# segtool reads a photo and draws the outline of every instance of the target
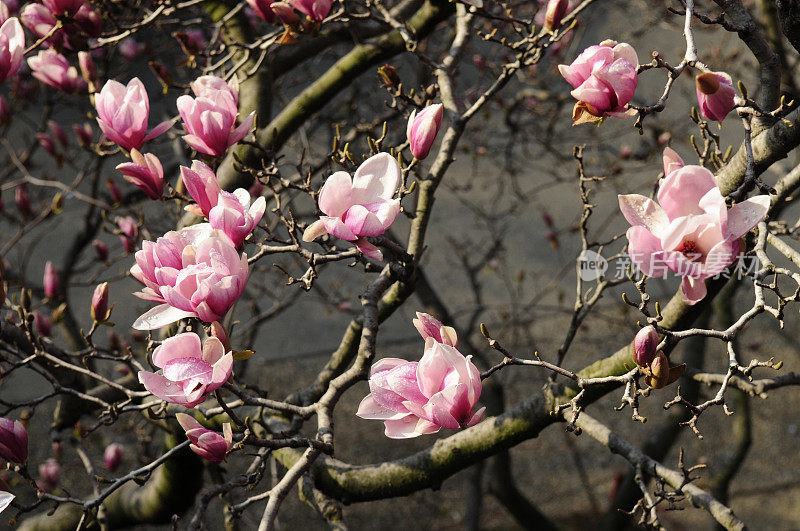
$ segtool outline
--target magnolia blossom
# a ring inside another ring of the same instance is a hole
[[[197,454],[209,461],[217,463],[222,461],[232,444],[232,431],[229,423],[223,423],[223,435],[220,435],[216,432],[203,427],[200,423],[190,416],[182,413],[176,413],[176,419],[185,431],[186,435],[190,442],[190,449]]]
[[[664,156],[666,176],[660,183],[656,202],[639,194],[619,195],[619,203],[622,213],[631,225],[627,232],[629,254],[632,261],[648,276],[663,277],[668,268],[682,276],[682,291],[686,304],[695,304],[706,296],[705,280],[725,270],[734,260],[740,249],[739,240],[766,216],[770,203],[769,195],[757,195],[728,208],[712,173],[701,166],[685,165],[671,149]]]
[[[202,344],[198,335],[192,332],[186,332],[166,339],[153,352],[152,363],[161,370],[157,372],[139,371],[138,378],[148,391],[162,400],[192,408],[204,401],[207,395],[222,386],[231,375],[233,359],[231,352],[227,352],[218,338],[208,337]]]
[[[443,115],[443,104],[436,104],[427,107],[417,115],[416,108],[410,115],[407,126],[407,137],[411,151],[414,157],[418,159],[423,159],[427,157],[429,153],[440,127]]]
[[[55,15],[75,14],[84,4],[84,0],[42,0],[42,3]]]
[[[721,72],[708,72],[700,74],[696,78],[696,91],[701,114],[707,119],[722,122],[727,115],[735,106],[734,98],[735,94],[731,78],[727,73]]]
[[[12,421],[4,417],[0,417],[0,457],[8,461],[18,463],[22,463],[27,460],[28,454],[28,436],[25,428],[20,421]]]
[[[25,38],[23,30],[18,19],[14,17],[6,20],[0,27],[0,83],[17,72],[21,64],[25,47]]]
[[[33,32],[37,37],[41,38],[49,34],[57,23],[56,18],[48,8],[41,4],[32,2],[25,5],[20,13],[20,18],[23,24]],[[66,43],[66,34],[61,30],[57,30],[52,35],[44,44],[46,47],[54,44],[63,45]]]
[[[364,238],[381,235],[391,226],[399,212],[400,202],[393,197],[401,177],[401,169],[396,160],[387,153],[380,153],[371,157],[361,164],[352,178],[346,172],[340,171],[335,173],[328,178],[319,193],[319,208],[325,215],[308,227],[303,235],[303,240],[309,242],[326,233],[344,240],[354,242],[357,248],[367,256],[380,260],[382,256],[381,252]]]
[[[39,51],[37,56],[31,57],[27,60],[32,72],[33,76],[46,84],[66,93],[74,93],[85,90],[87,86],[86,82],[83,80],[75,67],[70,65],[67,59],[62,55],[51,49]]]
[[[155,200],[160,198],[162,194],[164,178],[162,166],[158,158],[154,155],[149,153],[144,155],[135,148],[130,149],[132,162],[119,164],[116,168],[122,172],[125,179],[142,190],[148,198]]]
[[[457,346],[457,335],[455,330],[451,327],[445,326],[439,321],[426,313],[416,312],[416,318],[412,322],[424,340],[431,338],[435,341],[441,343],[455,347]]]
[[[319,22],[325,19],[325,18],[330,12],[333,0],[286,0],[287,3],[302,13],[308,16],[312,20]]]
[[[607,116],[624,117],[630,115],[632,111],[626,111],[625,106],[633,97],[638,81],[638,57],[634,49],[629,44],[606,40],[597,45],[590,46],[569,65],[558,65],[561,75],[575,88],[570,94],[578,101],[573,110],[574,123],[599,122]]]
[[[98,114],[97,121],[102,131],[108,139],[129,151],[133,149],[140,150],[144,142],[163,134],[171,125],[171,121],[165,121],[159,124],[147,134],[147,129],[149,117],[149,99],[143,83],[137,78],[133,78],[126,86],[114,80],[107,81],[100,92],[95,97],[95,104]]]
[[[130,270],[132,275],[145,285],[145,289],[135,295],[146,300],[162,303],[138,318],[133,325],[134,329],[145,330],[159,328],[182,318],[195,316],[206,322],[212,322],[221,319],[243,292],[248,274],[247,258],[245,254],[239,255],[228,237],[220,231],[214,230],[207,224],[200,224],[177,231],[170,231],[155,242],[143,241],[141,250],[135,253],[136,263]]]
[[[659,341],[657,331],[653,325],[648,325],[640,329],[634,337],[633,346],[633,359],[636,364],[640,366],[648,366],[655,357]]]
[[[266,201],[265,197],[259,197],[251,204],[251,197],[247,190],[240,188],[231,193],[221,189],[216,176],[211,168],[199,161],[193,161],[192,168],[181,167],[182,178],[187,190],[197,204],[187,206],[187,210],[207,217],[212,228],[221,230],[229,237],[236,247],[239,247],[252,232],[262,217],[266,209]]]
[[[183,136],[184,140],[197,151],[214,157],[222,157],[228,148],[242,139],[252,127],[255,116],[253,112],[236,128],[236,122],[238,111],[238,84],[235,80],[231,85],[217,76],[203,76],[190,85],[196,97],[185,95],[178,98],[177,106],[188,134]]]
[[[383,420],[385,425],[385,435],[390,438],[409,438],[438,432],[442,427],[452,429],[475,425],[483,419],[485,407],[473,412],[482,390],[480,373],[473,363],[452,346],[437,342],[430,336],[426,341],[425,354],[418,363],[395,358],[384,358],[374,364],[369,377],[370,393],[361,402],[356,414],[361,418]]]

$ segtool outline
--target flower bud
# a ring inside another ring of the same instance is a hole
[[[560,25],[562,19],[566,13],[568,8],[569,0],[549,0],[546,10],[544,27],[549,31],[552,31]]]
[[[82,76],[87,83],[91,86],[96,86],[98,75],[97,69],[93,59],[90,53],[82,50],[78,55],[79,66],[81,71]]]
[[[50,337],[52,329],[52,322],[49,317],[40,312],[37,311],[33,313],[34,319],[34,323],[38,335],[44,337]]]
[[[57,486],[60,479],[61,471],[61,465],[54,458],[50,458],[40,464],[38,468],[41,478],[41,482],[38,486],[43,490],[50,492]]]
[[[109,254],[108,248],[105,243],[99,240],[93,240],[93,246],[95,250],[98,260],[105,262],[107,261]]]
[[[122,446],[117,443],[112,443],[105,449],[103,457],[105,468],[111,472],[116,471],[122,460],[124,451]]]
[[[722,122],[727,115],[735,106],[735,93],[730,76],[723,72],[708,72],[700,74],[696,78],[696,91],[701,114],[707,119],[719,122]]]
[[[131,254],[135,252],[140,235],[138,224],[136,220],[129,216],[118,218],[117,217],[116,222],[121,232],[120,237],[124,249],[127,254]]]
[[[427,313],[416,312],[416,317],[412,322],[424,340],[431,338],[436,342],[455,347],[457,346],[457,337],[455,329],[451,327],[445,326],[439,321]]]
[[[416,108],[410,115],[407,127],[407,137],[412,155],[416,158],[421,160],[427,157],[440,128],[443,115],[443,108],[442,104],[436,104],[425,108],[425,109],[417,115]]]
[[[43,149],[49,154],[54,157],[57,155],[56,150],[55,142],[49,134],[45,133],[37,133],[36,136],[38,142]]]
[[[23,184],[15,188],[15,202],[17,209],[22,216],[27,219],[33,217],[33,212],[31,204],[25,185]]]
[[[392,87],[396,86],[400,84],[401,80],[399,76],[395,67],[387,64],[383,66],[378,69],[378,73],[382,81],[382,86],[387,87]]]
[[[100,323],[107,321],[111,313],[108,307],[108,301],[109,297],[108,290],[108,282],[104,282],[95,288],[91,302],[90,311],[91,316],[95,322]]]
[[[653,325],[648,325],[641,329],[635,336],[633,343],[633,361],[638,365],[644,367],[650,365],[656,355],[656,351],[659,340],[657,331]]]
[[[110,179],[107,179],[107,186],[113,203],[117,204],[122,202],[123,198],[123,194],[115,182]]]
[[[64,148],[68,145],[68,138],[66,133],[64,129],[56,122],[52,120],[48,120],[47,125],[53,135]]]
[[[28,452],[28,438],[26,429],[19,420],[15,421],[0,417],[0,457],[8,461],[18,463],[22,463],[27,460]]]
[[[45,296],[52,299],[57,297],[60,289],[60,277],[55,267],[51,261],[47,261],[45,265],[45,269],[43,281],[44,287]]]
[[[77,139],[78,144],[82,147],[87,148],[92,142],[93,132],[90,124],[84,123],[83,125],[75,124],[73,125],[73,129]]]

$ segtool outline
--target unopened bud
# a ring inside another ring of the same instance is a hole
[[[45,296],[52,299],[58,297],[60,286],[60,277],[55,267],[51,261],[47,261],[45,265],[45,270],[43,280]]]
[[[633,343],[633,361],[638,365],[644,367],[650,365],[656,355],[656,351],[659,340],[657,331],[653,325],[648,325],[641,329],[635,336]]]
[[[108,306],[109,295],[108,290],[108,282],[104,282],[95,288],[91,302],[90,311],[91,316],[95,322],[102,323],[108,320],[111,312]]]
[[[95,250],[98,260],[105,262],[107,261],[109,254],[107,245],[103,242],[99,240],[93,240],[93,246]]]
[[[122,202],[123,198],[122,192],[113,180],[107,179],[106,183],[113,203],[117,204]]]
[[[87,83],[91,86],[97,85],[98,74],[96,66],[90,54],[85,51],[78,52],[78,60],[82,76]]]
[[[104,465],[110,472],[114,472],[120,466],[123,456],[123,447],[117,443],[113,443],[108,446],[104,452]]]
[[[544,27],[549,31],[552,31],[560,25],[562,19],[566,13],[568,8],[569,0],[549,0],[546,10]]]
[[[387,64],[383,66],[378,69],[378,73],[382,80],[382,86],[387,87],[391,87],[399,85],[401,81],[399,76],[395,67]]]

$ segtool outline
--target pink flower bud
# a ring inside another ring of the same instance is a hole
[[[33,313],[34,317],[34,325],[36,329],[38,335],[44,337],[50,337],[52,329],[52,322],[50,318],[40,312],[36,311]]]
[[[105,262],[107,261],[109,254],[108,248],[105,243],[99,240],[93,240],[93,246],[95,250],[98,260]]]
[[[88,4],[84,4],[74,16],[74,21],[77,27],[90,37],[98,37],[101,35],[103,27],[103,21],[98,12],[90,7]]]
[[[635,336],[633,344],[633,361],[638,365],[644,367],[650,365],[656,355],[656,351],[659,340],[657,331],[653,325],[648,325],[641,329]]]
[[[427,157],[440,128],[443,115],[443,104],[436,104],[428,107],[418,114],[416,110],[412,111],[408,121],[407,130],[407,137],[412,155],[416,158],[421,160]]]
[[[649,365],[649,374],[646,378],[646,383],[652,387],[658,389],[665,387],[669,376],[669,362],[665,355],[662,351],[659,351]]]
[[[93,59],[90,53],[82,50],[78,55],[79,64],[83,79],[89,83],[96,84],[98,77],[97,69]]]
[[[117,49],[123,57],[129,61],[133,61],[143,54],[145,50],[145,46],[139,43],[133,37],[125,37],[119,44]]]
[[[707,119],[719,122],[722,122],[729,112],[735,108],[735,91],[733,87],[731,78],[727,73],[721,72],[708,72],[700,74],[696,78],[696,91],[701,114]]]
[[[225,457],[232,444],[232,431],[229,423],[223,423],[223,435],[211,430],[205,428],[191,416],[181,413],[176,413],[176,419],[185,431],[186,435],[190,442],[190,449],[203,458],[209,461],[217,463],[221,462]]]
[[[427,313],[416,312],[416,318],[412,322],[424,340],[431,338],[437,342],[456,347],[457,345],[457,338],[456,331],[451,327],[445,326],[439,321]]]
[[[100,323],[107,321],[110,315],[110,310],[108,306],[109,299],[108,286],[108,282],[104,282],[95,288],[91,302],[90,311],[91,316],[94,321]]]
[[[544,28],[551,31],[557,28],[560,24],[562,19],[567,12],[569,5],[569,0],[549,0],[546,8]]]
[[[77,139],[78,144],[82,147],[86,148],[92,143],[93,137],[93,132],[90,124],[84,123],[83,125],[73,124],[73,129]]]
[[[123,195],[121,191],[115,182],[111,179],[107,179],[106,183],[113,203],[117,204],[121,203],[123,199]]]
[[[56,150],[55,142],[51,136],[46,133],[36,133],[36,137],[39,144],[47,153],[54,157],[57,155]]]
[[[26,429],[20,421],[12,421],[6,418],[0,417],[0,457],[8,461],[18,463],[22,463],[26,461],[28,456],[28,438]]]
[[[54,458],[50,458],[39,465],[38,470],[41,478],[41,482],[38,486],[43,490],[50,492],[58,485],[61,474],[61,465]]]
[[[135,148],[131,149],[131,156],[132,162],[119,164],[116,168],[122,172],[125,179],[142,190],[148,198],[155,200],[161,197],[163,190],[163,168],[158,158],[154,155],[149,153],[144,155]]]
[[[60,286],[61,284],[59,275],[55,267],[51,261],[47,261],[45,265],[45,269],[43,281],[45,296],[51,299],[58,297]]]
[[[103,457],[105,468],[111,472],[116,471],[122,461],[124,450],[120,444],[116,443],[112,443],[106,447]]]
[[[136,250],[136,246],[139,240],[140,235],[137,221],[133,218],[129,216],[118,218],[117,217],[116,222],[121,232],[120,239],[127,254],[133,254]]]
[[[50,119],[47,123],[49,129],[53,135],[64,148],[68,145],[68,138],[66,133],[64,129],[56,122]]]
[[[23,184],[15,188],[15,202],[17,209],[21,215],[25,218],[33,217],[33,213],[31,204],[25,185]]]

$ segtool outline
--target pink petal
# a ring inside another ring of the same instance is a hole
[[[403,174],[398,163],[389,153],[378,153],[362,163],[357,170],[353,178],[352,203],[357,204],[368,204],[382,199],[391,200]]]
[[[707,292],[705,280],[692,277],[683,277],[681,287],[683,298],[683,302],[689,305],[693,305],[702,300],[706,296]]]
[[[629,228],[626,235],[629,242],[628,251],[629,256],[634,264],[645,274],[651,277],[660,278],[665,274],[666,270],[664,266],[662,249],[660,240],[654,236],[644,226],[635,226]]]
[[[766,215],[770,206],[770,197],[767,195],[758,195],[736,204],[729,209],[727,215],[728,216],[726,237],[734,239],[738,239],[747,233],[759,223]]]
[[[185,311],[172,307],[167,304],[162,304],[153,308],[136,319],[132,326],[135,330],[150,330],[157,329],[184,318],[194,316],[192,312]]]
[[[665,227],[669,222],[666,214],[660,205],[648,198],[638,194],[618,195],[619,206],[623,215],[632,226],[643,226],[651,232],[656,233],[663,227]]]
[[[186,332],[171,337],[163,341],[154,351],[152,357],[153,364],[157,367],[162,368],[170,361],[177,358],[196,357],[200,358],[201,352],[201,344],[199,336],[192,332]]]
[[[320,192],[318,199],[320,210],[328,216],[339,218],[352,206],[352,182],[351,178],[346,172],[338,171],[333,174],[327,179]]]

